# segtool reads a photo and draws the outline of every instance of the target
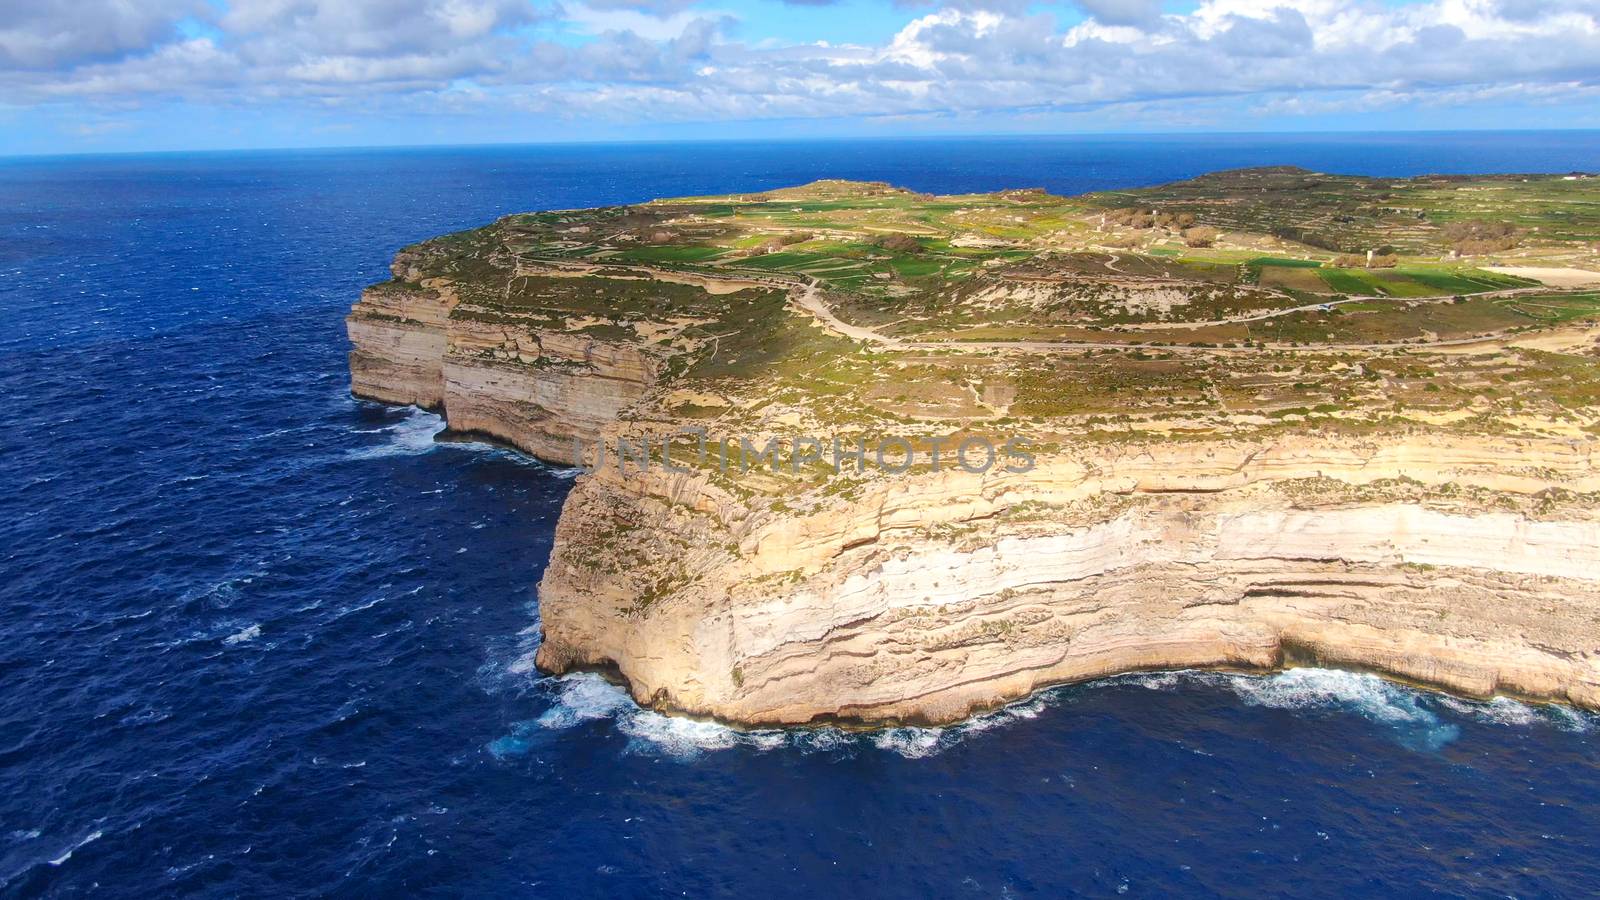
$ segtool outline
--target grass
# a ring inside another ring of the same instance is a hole
[[[1257,268],[1266,267],[1312,268],[1319,268],[1322,264],[1319,260],[1313,260],[1271,257],[1256,257],[1247,261],[1246,265]]]
[[[1505,308],[1534,320],[1549,323],[1565,322],[1592,315],[1600,315],[1600,292],[1586,292],[1575,294],[1532,295],[1501,299],[1497,302]]]
[[[1357,295],[1365,295],[1377,292],[1374,285],[1354,270],[1339,268],[1322,268],[1317,271],[1317,275],[1332,289],[1339,293]]]
[[[629,248],[616,253],[614,259],[652,263],[685,263],[704,262],[728,254],[727,248],[710,246],[676,246],[666,245]]]

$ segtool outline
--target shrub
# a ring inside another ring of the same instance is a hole
[[[764,252],[775,252],[787,246],[805,242],[813,239],[814,233],[807,231],[798,231],[772,237],[762,243],[761,248]]]
[[[885,234],[872,240],[872,245],[892,252],[913,254],[922,252],[922,246],[916,239],[904,234]]]
[[[1464,255],[1476,255],[1499,252],[1513,248],[1520,243],[1521,232],[1514,224],[1506,222],[1493,222],[1485,220],[1464,220],[1447,223],[1441,227],[1441,234],[1457,253]]]

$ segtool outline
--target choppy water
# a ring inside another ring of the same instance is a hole
[[[340,315],[401,244],[510,212],[772,186],[826,176],[888,179],[931,192],[1041,185],[1060,191],[1150,183],[1232,165],[1275,163],[1398,175],[1428,171],[1600,169],[1600,137],[1571,134],[721,145],[243,154],[0,161],[0,389],[8,414],[0,446],[0,894],[727,895],[1243,894],[1585,894],[1600,884],[1600,762],[1592,716],[1501,701],[1473,704],[1346,673],[1300,670],[1265,678],[1195,673],[1138,676],[1053,691],[957,727],[850,734],[832,730],[746,733],[644,712],[591,675],[552,681],[533,672],[537,582],[570,475],[490,448],[432,443],[438,417],[349,399]]]

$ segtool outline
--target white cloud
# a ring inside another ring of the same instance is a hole
[[[1155,22],[1160,16],[1162,8],[1162,0],[1077,0],[1077,4],[1082,10],[1100,23],[1112,25],[1138,26]]]
[[[877,45],[734,40],[728,32],[729,14],[677,0],[568,0],[566,7],[517,0],[237,0],[205,22],[205,37],[182,37],[176,23],[205,13],[187,2],[148,0],[137,15],[118,0],[92,0],[103,14],[95,24],[59,0],[38,0],[0,22],[0,94],[14,104],[54,102],[68,97],[109,104],[157,97],[230,104],[302,102],[458,114],[528,111],[577,119],[676,121],[810,117],[1038,114],[1117,106],[1122,112],[1190,106],[1190,116],[1206,115],[1205,98],[1252,97],[1263,115],[1318,114],[1317,103],[1367,104],[1351,111],[1395,104],[1504,102],[1505,97],[1591,97],[1600,79],[1600,4],[1590,0],[1437,0],[1398,7],[1371,0],[1205,0],[1188,14],[1159,14],[1159,4],[1132,0],[1078,0],[1090,18],[1069,27],[1018,0],[964,1],[915,14],[897,34]],[[566,38],[543,26],[558,24]]]
[[[150,0],[138,4],[119,0],[79,0],[75,2],[53,2],[37,0],[0,0],[0,70],[58,68],[109,58],[125,52],[144,50],[177,36],[177,23],[206,9],[201,0]]]

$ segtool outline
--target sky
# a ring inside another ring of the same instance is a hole
[[[870,0],[0,0],[0,154],[483,143],[996,134],[1600,128],[1600,0]]]

